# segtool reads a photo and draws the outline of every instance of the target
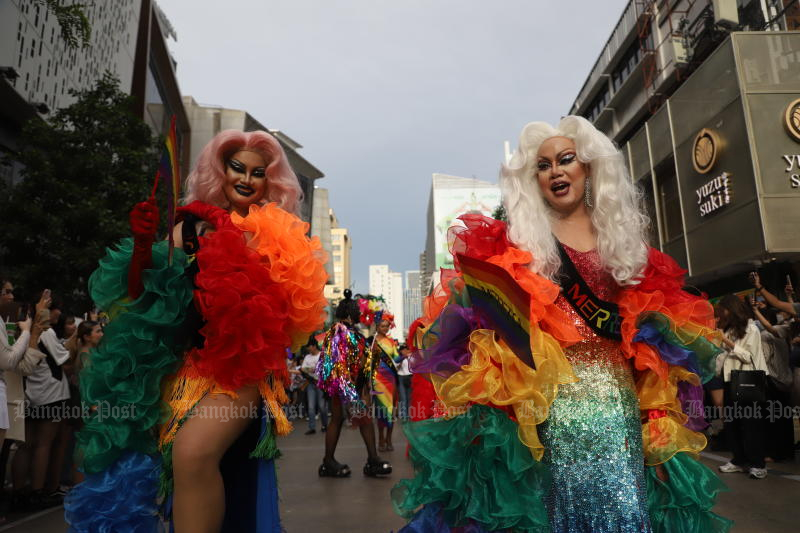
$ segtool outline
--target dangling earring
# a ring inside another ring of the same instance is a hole
[[[593,207],[591,192],[591,179],[587,176],[585,180],[585,185],[584,190],[585,188],[584,200],[585,206],[589,208]]]

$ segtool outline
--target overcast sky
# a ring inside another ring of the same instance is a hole
[[[352,273],[356,291],[368,291],[368,264],[387,264],[395,271],[415,270],[425,241],[425,220],[432,173],[438,172],[496,182],[505,139],[514,145],[524,124],[538,119],[554,123],[567,112],[627,3],[622,0],[269,0],[263,1],[157,0],[177,32],[178,41],[168,43],[178,63],[178,78],[182,94],[191,95],[200,103],[245,110],[269,128],[280,129],[304,146],[300,153],[327,176],[316,183],[329,189],[331,204],[343,226],[349,229],[353,242]]]

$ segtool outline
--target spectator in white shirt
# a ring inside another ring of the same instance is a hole
[[[408,409],[410,397],[411,383],[411,373],[409,369],[409,363],[408,358],[411,352],[405,343],[399,347],[399,352],[402,357],[402,361],[398,366],[398,376],[399,416],[402,420],[408,418]]]
[[[38,348],[45,355],[26,378],[25,392],[28,403],[26,415],[26,441],[17,451],[12,462],[12,469],[16,487],[21,487],[30,472],[31,492],[28,499],[28,508],[32,510],[59,504],[62,497],[57,493],[65,448],[62,440],[66,435],[66,403],[70,396],[68,378],[62,367],[69,359],[69,352],[61,343],[54,328],[50,327],[40,337]],[[61,313],[60,306],[53,304],[50,311],[51,326],[59,321]]]
[[[725,473],[742,472],[749,467],[750,478],[763,479],[767,474],[765,466],[765,437],[766,405],[737,405],[732,395],[731,373],[736,370],[758,370],[768,373],[759,330],[752,318],[753,314],[751,308],[740,298],[734,295],[725,295],[714,308],[718,326],[723,332],[723,343],[726,350],[717,357],[717,372],[721,374],[724,384],[725,423],[725,429],[733,455],[731,461],[719,467],[720,471]]]
[[[322,426],[322,432],[326,432],[328,423],[327,403],[323,391],[317,387],[317,382],[319,378],[317,371],[317,366],[320,356],[320,347],[316,340],[312,337],[306,347],[308,353],[304,358],[300,367],[300,371],[308,381],[306,389],[309,417],[309,428],[305,434],[308,435],[316,433],[316,419],[317,411],[319,410]]]

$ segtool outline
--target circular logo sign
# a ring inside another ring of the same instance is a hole
[[[784,126],[789,136],[797,142],[800,142],[800,98],[792,102],[788,105],[784,114]]]
[[[720,148],[720,143],[717,134],[712,130],[705,128],[696,135],[693,147],[693,165],[695,170],[700,174],[704,174],[710,171],[716,162]]]

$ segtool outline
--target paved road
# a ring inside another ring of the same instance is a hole
[[[304,436],[305,425],[298,425],[294,433],[280,442],[284,455],[279,462],[279,478],[282,520],[288,533],[312,531],[319,533],[334,532],[367,533],[396,531],[404,522],[393,513],[388,491],[397,479],[411,476],[411,468],[404,455],[405,443],[400,434],[395,440],[395,451],[383,454],[394,463],[395,474],[388,479],[364,478],[361,474],[365,453],[358,431],[344,430],[337,459],[350,465],[354,473],[347,479],[318,479],[317,469],[323,453],[323,434]],[[796,533],[800,517],[800,461],[771,465],[770,475],[764,480],[752,480],[741,474],[723,475],[731,490],[721,495],[716,512],[735,520],[734,533]],[[67,532],[61,509],[54,509],[31,517],[25,523],[16,523],[0,528],[0,532],[28,533]],[[704,454],[703,461],[713,469],[726,459],[724,454]]]

